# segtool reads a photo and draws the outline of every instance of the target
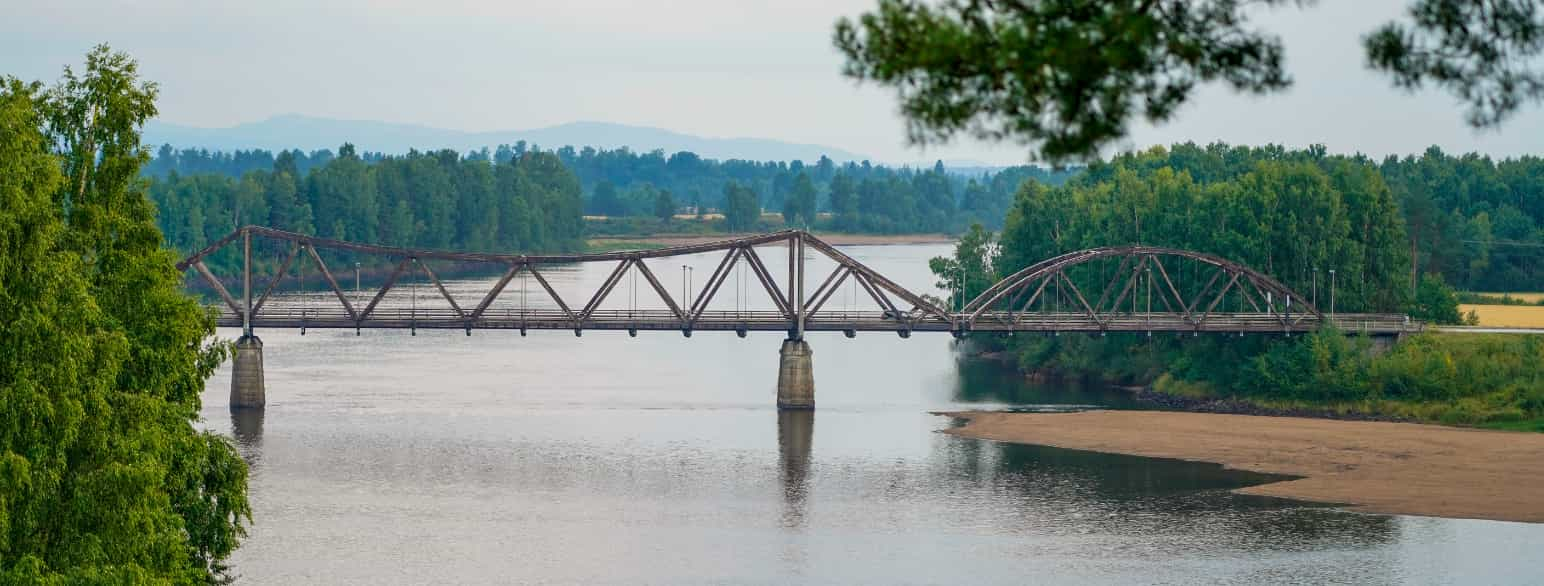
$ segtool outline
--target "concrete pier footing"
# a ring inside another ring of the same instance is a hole
[[[808,343],[801,339],[786,339],[782,344],[780,351],[780,367],[778,372],[777,395],[777,405],[779,409],[790,410],[808,410],[814,408],[814,382],[812,364],[812,352]]]
[[[1372,357],[1377,357],[1389,353],[1404,337],[1400,334],[1393,335],[1377,335],[1369,336],[1370,342],[1370,346],[1367,350],[1368,355]]]
[[[236,341],[231,384],[230,409],[262,409],[265,405],[265,393],[262,342],[257,336],[243,336]]]

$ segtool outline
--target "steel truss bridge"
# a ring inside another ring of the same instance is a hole
[[[264,227],[247,225],[176,264],[179,270],[193,269],[221,300],[219,326],[241,326],[249,336],[254,328],[459,329],[573,330],[678,331],[688,336],[695,331],[784,331],[793,340],[810,331],[892,332],[906,338],[913,332],[1047,332],[1146,332],[1287,334],[1311,331],[1331,322],[1344,331],[1389,336],[1422,330],[1423,325],[1399,314],[1325,314],[1313,302],[1267,275],[1215,255],[1146,245],[1085,249],[1047,259],[1004,278],[972,300],[941,300],[912,292],[808,232],[793,230],[662,249],[585,254],[515,255],[408,249],[320,238]],[[682,287],[676,296],[655,271],[674,256],[723,253],[707,281]],[[613,269],[599,287],[564,297],[543,272],[574,263],[608,263]],[[323,257],[375,259],[386,277],[366,296],[357,285],[351,296]],[[457,299],[431,266],[501,276],[489,289]],[[763,293],[770,303],[756,309],[722,307],[729,292],[749,289]],[[204,262],[217,254],[240,265],[242,274],[221,280]],[[831,301],[845,286],[868,307],[860,310],[840,309]],[[625,296],[634,301],[640,293],[658,297],[653,307],[607,308]],[[311,296],[304,295],[307,265],[323,283]],[[254,240],[278,262],[254,263]],[[405,278],[413,283],[411,303],[403,301]],[[523,285],[515,294],[509,285],[519,276]],[[240,287],[238,298],[225,283]],[[733,274],[738,284],[725,289]],[[805,274],[819,264],[817,275]]]

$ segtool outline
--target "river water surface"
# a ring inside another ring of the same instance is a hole
[[[261,413],[228,414],[228,367],[209,381],[204,412],[208,427],[233,435],[251,465],[252,533],[231,560],[242,584],[592,583],[649,584],[924,583],[1538,583],[1544,580],[1544,525],[1356,514],[1297,502],[1231,494],[1228,490],[1271,479],[1212,465],[987,442],[935,433],[952,423],[929,410],[1124,404],[1119,392],[1030,384],[990,364],[957,361],[948,335],[811,335],[819,411],[781,414],[773,407],[779,334],[698,333],[688,340],[678,333],[532,332],[366,332],[258,331],[264,341],[269,406]],[[932,291],[926,259],[949,252],[946,245],[851,247],[845,251],[913,290]],[[611,266],[556,268],[547,274],[562,293],[604,281]],[[466,306],[489,279],[447,283]],[[717,254],[689,258],[695,282],[712,272]],[[673,289],[682,278],[679,260],[653,267]],[[833,311],[859,307],[857,291],[831,300]],[[715,308],[766,306],[746,295]],[[618,299],[630,308],[634,295],[624,288]]]

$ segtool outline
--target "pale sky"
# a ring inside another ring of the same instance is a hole
[[[1013,144],[960,143],[923,150],[906,145],[894,95],[887,88],[856,84],[840,75],[841,59],[829,41],[834,20],[872,8],[876,0],[603,2],[282,0],[230,2],[219,0],[8,0],[0,23],[0,74],[52,81],[65,64],[78,63],[90,46],[104,41],[137,57],[145,77],[161,83],[160,119],[173,123],[216,128],[288,113],[348,119],[370,119],[473,131],[526,129],[589,119],[654,127],[711,137],[758,137],[838,147],[890,163],[947,159],[1012,164],[1026,161],[1027,149]],[[1544,153],[1544,114],[1534,105],[1500,131],[1473,131],[1463,123],[1461,106],[1436,89],[1409,96],[1364,68],[1359,36],[1400,13],[1410,0],[1323,0],[1317,7],[1275,9],[1257,23],[1285,37],[1294,88],[1264,99],[1237,95],[1217,85],[1200,91],[1178,118],[1157,128],[1138,127],[1124,149],[1182,141],[1301,145],[1324,142],[1332,152],[1418,153],[1432,143],[1451,151],[1478,151],[1500,156]]]

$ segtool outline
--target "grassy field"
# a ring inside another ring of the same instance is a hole
[[[649,250],[663,248],[667,245],[653,242],[630,240],[591,239],[586,242],[586,253],[602,253],[622,251]]]
[[[1497,297],[1507,296],[1516,299],[1531,303],[1538,303],[1544,300],[1544,292],[1521,293],[1515,292],[1504,293],[1498,292],[1478,292],[1477,294],[1486,296]]]
[[[1462,314],[1466,315],[1473,310],[1479,319],[1478,325],[1497,327],[1544,327],[1544,306],[1488,305],[1459,304],[1459,309]],[[1511,294],[1516,298],[1520,294]]]

